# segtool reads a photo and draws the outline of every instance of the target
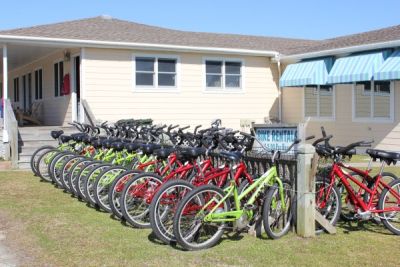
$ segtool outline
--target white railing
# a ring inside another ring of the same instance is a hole
[[[18,123],[15,117],[11,103],[9,99],[4,99],[4,128],[8,137],[8,145],[5,146],[6,151],[5,152],[5,156],[6,158],[11,160],[12,165],[13,169],[18,167]]]

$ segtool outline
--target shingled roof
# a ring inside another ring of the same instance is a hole
[[[175,45],[199,47],[206,47],[227,48],[255,50],[270,51],[277,51],[284,53],[296,47],[305,47],[315,43],[315,41],[307,40],[284,38],[255,36],[232,34],[224,34],[182,31],[146,25],[117,19],[105,16],[91,18],[64,22],[10,30],[0,31],[0,35],[7,35],[69,39],[122,42],[170,45]]]
[[[395,40],[400,40],[400,25],[367,32],[349,35],[330,39],[320,40],[309,40],[288,38],[257,36],[233,34],[227,34],[183,31],[152,26],[117,19],[106,16],[99,16],[97,17],[84,19],[31,27],[0,31],[0,35],[32,37],[41,37],[67,39],[134,43],[204,47],[235,49],[242,49],[264,51],[275,51],[285,55],[293,55],[334,49],[367,44],[377,43]]]

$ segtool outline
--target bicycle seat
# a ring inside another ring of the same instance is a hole
[[[375,162],[378,157],[381,161],[385,161],[388,165],[392,164],[396,164],[397,161],[400,160],[400,153],[391,151],[380,150],[376,149],[368,149],[367,148],[366,153],[372,157]]]
[[[56,131],[55,130],[51,131],[51,134],[50,134],[53,139],[57,139],[58,138],[64,133],[63,130],[60,130]]]
[[[227,160],[232,162],[236,162],[240,161],[241,157],[242,157],[242,153],[238,152],[229,152],[223,151],[219,153],[220,156]]]
[[[113,141],[108,139],[104,139],[106,140],[102,140],[102,146],[105,148],[111,148],[111,143],[112,145]]]
[[[173,148],[164,148],[156,150],[155,149],[154,153],[157,157],[157,158],[161,159],[165,159],[168,158],[169,155],[175,151],[175,149]]]
[[[350,150],[349,150],[344,153],[341,153],[341,155],[346,156],[352,156],[356,154],[356,149],[354,148]],[[337,145],[336,150],[343,148],[342,146],[338,146]]]
[[[128,152],[132,152],[137,150],[137,149],[141,147],[141,143],[137,143],[138,142],[134,143],[126,143],[124,144],[126,149],[127,149]]]
[[[82,137],[82,141],[86,144],[89,144],[91,140],[91,137],[87,135],[86,135]]]
[[[94,140],[90,143],[96,148],[98,148],[102,147],[102,140],[98,139],[99,140]]]
[[[111,144],[111,148],[116,149],[114,150],[120,151],[124,149],[125,147],[123,142],[114,142]]]
[[[157,144],[144,144],[140,146],[142,147],[141,148],[144,154],[149,155],[153,154],[154,150],[157,149],[161,148],[161,146]]]
[[[206,153],[206,149],[202,147],[197,147],[193,148],[185,148],[180,151],[182,155],[188,157],[192,158],[196,158]]]
[[[70,141],[71,139],[72,141],[72,137],[68,135],[62,135],[59,137],[62,143],[66,143]]]

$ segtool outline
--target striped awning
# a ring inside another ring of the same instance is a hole
[[[330,57],[328,58],[318,59],[306,61],[288,65],[285,70],[280,80],[280,87],[289,87],[309,85],[321,85],[326,84],[329,71],[332,66],[333,59]]]
[[[391,80],[400,79],[400,50],[396,50],[388,57],[384,63],[374,74],[374,80]]]
[[[367,81],[372,80],[374,73],[381,67],[389,53],[388,49],[383,51],[373,52],[353,55],[337,59],[330,72],[327,79],[329,84],[345,83],[361,81]]]

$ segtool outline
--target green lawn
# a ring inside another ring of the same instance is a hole
[[[208,250],[193,252],[185,252],[169,246],[159,244],[152,236],[150,230],[135,229],[123,225],[118,221],[111,219],[109,215],[90,208],[48,183],[39,182],[38,178],[27,172],[0,172],[0,230],[6,231],[8,246],[18,253],[22,265],[37,266],[140,266],[144,265],[155,266],[225,266],[229,265],[246,266],[363,266],[399,266],[398,247],[399,237],[392,235],[381,226],[370,223],[349,225],[341,224],[336,235],[324,234],[312,239],[306,239],[290,234],[279,240],[258,239],[245,234],[238,235],[230,234],[218,245]]]

